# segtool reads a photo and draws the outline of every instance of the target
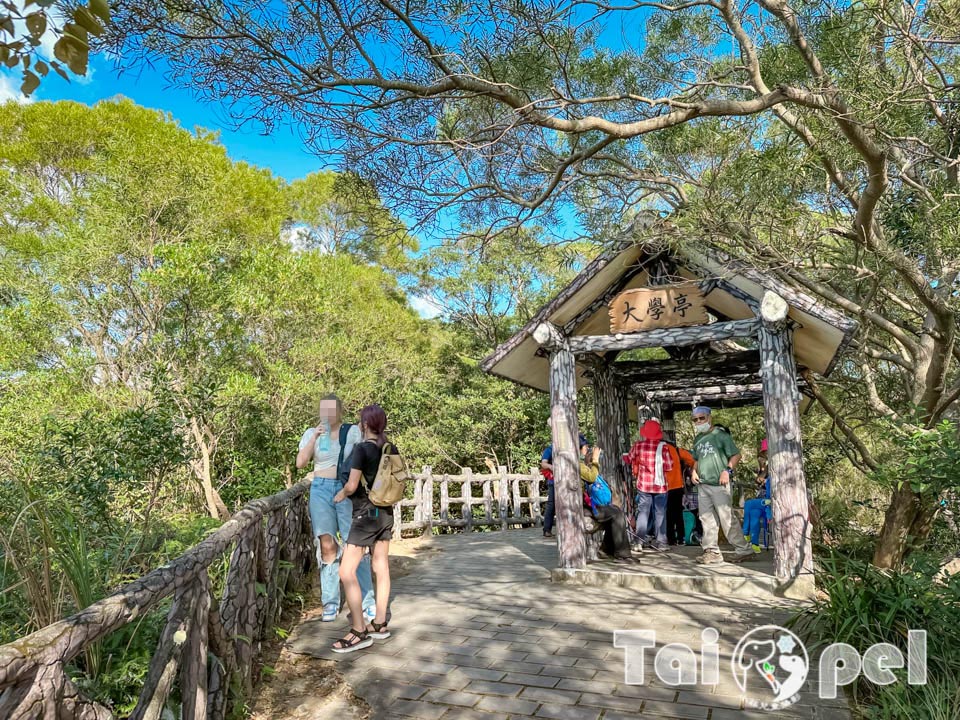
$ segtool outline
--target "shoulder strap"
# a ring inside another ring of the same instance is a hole
[[[340,449],[337,467],[339,471],[343,463],[346,443],[347,438],[352,425],[348,423],[342,423],[339,430],[339,439]]]

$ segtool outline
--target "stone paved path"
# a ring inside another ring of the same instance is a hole
[[[623,587],[596,587],[550,582],[550,569],[556,565],[556,548],[535,530],[435,537],[426,545],[433,553],[393,585],[393,637],[369,649],[342,656],[329,652],[330,643],[345,632],[346,619],[324,624],[316,620],[301,623],[288,641],[288,650],[334,660],[356,694],[371,706],[373,719],[420,718],[427,720],[517,720],[528,717],[579,720],[620,720],[624,718],[682,718],[694,720],[787,717],[831,720],[851,717],[841,702],[823,703],[807,688],[800,702],[782,713],[741,710],[740,695],[728,670],[732,648],[743,633],[761,624],[781,624],[790,613],[781,600],[713,596],[691,591],[640,591]],[[655,629],[658,645],[681,641],[698,648],[703,627],[715,627],[721,631],[721,683],[713,687],[671,687],[660,683],[649,671],[646,685],[626,685],[624,681],[623,650],[612,646],[613,629]],[[328,717],[343,720],[347,714],[341,709]]]

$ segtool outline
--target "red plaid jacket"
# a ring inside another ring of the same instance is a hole
[[[656,458],[656,450],[659,442],[644,439],[636,442],[628,455],[628,463],[636,480],[636,487],[640,492],[651,493],[667,492],[666,476],[662,487],[655,484]],[[673,459],[665,443],[661,451],[663,459],[663,469],[665,474],[673,468]]]

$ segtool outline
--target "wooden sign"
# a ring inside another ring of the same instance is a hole
[[[676,284],[627,290],[618,295],[609,305],[611,333],[630,333],[659,328],[665,328],[707,324],[708,319],[704,302],[704,294],[696,283]]]

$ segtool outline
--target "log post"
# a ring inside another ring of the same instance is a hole
[[[178,671],[184,646],[188,637],[194,630],[194,620],[199,599],[199,593],[196,585],[192,584],[181,589],[174,598],[168,615],[168,619],[151,662],[137,705],[130,716],[130,720],[158,720],[161,716]]]
[[[768,465],[771,478],[775,573],[782,593],[795,597],[810,597],[814,591],[811,532],[803,464],[798,392],[796,384],[796,364],[793,352],[792,332],[786,321],[789,308],[784,298],[768,290],[763,297],[760,310],[762,322],[759,335],[761,363],[761,379],[764,397],[764,414],[768,444]]]
[[[473,473],[472,468],[464,468],[464,478],[461,489],[462,501],[462,516],[465,527],[465,532],[471,532],[473,523],[472,500],[472,487]]]
[[[424,522],[422,534],[431,535],[433,524],[433,489],[434,483],[431,466],[423,467],[424,481],[422,489],[421,504],[421,516]]]
[[[492,481],[492,477],[484,480],[482,484],[484,511],[484,523],[488,525],[493,525],[493,502]]]
[[[541,504],[543,501],[540,490],[540,480],[541,476],[536,474],[531,477],[529,486],[530,488],[530,497],[529,495],[532,522],[533,526],[542,525],[543,512],[541,512]]]
[[[207,717],[211,720],[224,720],[230,709],[233,686],[232,679],[237,668],[235,647],[224,628],[217,600],[211,596],[207,633],[212,660],[209,664],[207,686]]]
[[[195,582],[198,596],[195,619],[184,650],[184,659],[180,675],[181,701],[181,720],[207,720],[208,684],[208,616],[211,602],[209,577],[206,571],[200,574]]]
[[[579,433],[576,403],[576,365],[574,356],[569,347],[569,339],[564,337],[556,327],[549,323],[542,323],[535,330],[534,337],[540,344],[550,350],[550,389],[552,442],[554,463],[554,481],[560,568],[581,568],[586,566],[586,547],[584,533],[582,486],[579,473]]]
[[[500,519],[501,530],[505,531],[507,528],[509,488],[506,466],[498,466],[499,477],[497,499],[498,497],[498,511]]]
[[[241,536],[232,554],[224,590],[224,594],[221,608],[224,628],[227,634],[234,642],[237,664],[245,697],[250,697],[252,690],[252,668],[254,652],[255,634],[257,626],[256,610],[257,606],[256,595],[256,547],[259,536],[259,527],[253,523]]]
[[[440,484],[440,523],[445,526],[449,526],[449,474],[443,474]]]
[[[597,444],[603,451],[600,461],[602,474],[613,492],[615,504],[628,512],[632,495],[624,468],[621,455],[629,450],[629,438],[625,433],[627,413],[626,395],[623,387],[616,382],[609,365],[603,364],[596,368],[593,377],[595,408],[595,417]]]
[[[514,478],[512,484],[512,513],[511,518],[516,519],[519,524],[523,516],[522,509],[522,505],[520,485],[520,478]]]

